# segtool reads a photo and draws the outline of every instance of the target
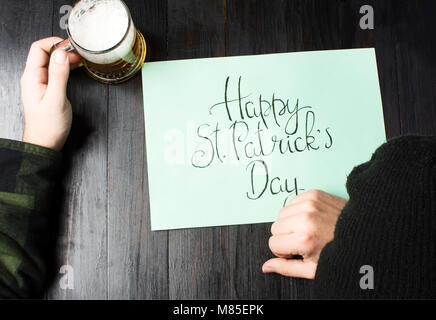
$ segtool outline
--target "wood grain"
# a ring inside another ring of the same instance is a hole
[[[25,66],[28,50],[33,42],[50,34],[52,28],[51,24],[52,18],[52,1],[46,1],[42,3],[27,1],[6,0],[0,3],[0,106],[0,137],[21,140],[24,126],[23,121],[20,88],[20,79]],[[39,23],[44,20],[47,23]]]
[[[396,40],[395,47],[391,48],[395,55],[396,59],[397,78],[398,86],[398,103],[400,111],[401,133],[406,134],[434,135],[436,131],[436,63],[435,59],[436,55],[436,38],[434,34],[435,29],[434,22],[427,13],[432,12],[436,12],[436,1],[402,1],[400,8],[396,7],[395,28]]]
[[[242,2],[228,1],[227,6],[226,31],[226,55],[257,54],[274,53],[304,49],[298,38],[300,30],[294,28],[299,24],[292,22],[298,17],[298,13],[302,8],[302,3],[279,1],[266,2],[262,1],[246,1]],[[264,262],[273,257],[268,247],[268,240],[270,236],[270,224],[259,224],[261,225],[239,226],[234,229],[232,235],[236,246],[237,266],[231,273],[234,277],[239,293],[238,297],[246,299],[294,299],[310,297],[311,282],[306,280],[286,278],[276,275],[266,275],[261,272],[261,268]],[[291,37],[290,29],[294,31],[295,38]],[[308,30],[305,34],[311,34]]]
[[[203,228],[188,230],[169,231],[169,289],[170,299],[213,299],[234,298],[235,290],[231,280],[233,268],[229,265],[233,255],[229,248],[237,244],[229,243],[229,228]],[[168,59],[200,58],[225,55],[225,45],[224,12],[223,1],[219,0],[206,1],[200,0],[190,0],[186,1],[168,0]]]
[[[142,88],[140,74],[135,78],[127,83],[109,88],[108,139],[109,160],[108,165],[108,296],[111,299],[168,299],[168,232],[151,232],[147,175]],[[152,60],[166,59],[166,3],[159,0],[147,1],[126,1],[129,7],[137,28],[147,35],[152,51]]]
[[[108,261],[108,231],[107,184],[108,150],[107,146],[108,132],[108,114],[107,110],[108,102],[108,87],[93,80],[87,76],[83,68],[72,72],[69,83],[68,96],[72,104],[74,116],[72,132],[64,150],[64,175],[62,200],[64,208],[60,213],[58,245],[55,271],[59,272],[60,265],[70,265],[74,270],[74,290],[62,290],[59,286],[57,278],[54,282],[47,297],[55,299],[104,299],[108,297],[107,283]],[[59,11],[62,6],[76,1],[54,0],[53,5],[54,18],[53,23],[53,35],[66,37],[65,31],[60,29],[59,21],[62,16]],[[57,274],[58,278],[63,275]]]

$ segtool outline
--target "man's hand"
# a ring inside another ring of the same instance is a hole
[[[56,50],[50,58],[49,53],[53,45],[62,40],[61,38],[53,37],[38,41],[32,44],[28,57],[25,70],[21,79],[22,100],[24,109],[25,127],[23,137],[23,142],[29,143],[60,151],[63,147],[71,129],[72,117],[72,112],[71,105],[66,96],[66,90],[70,69],[78,65],[81,60],[80,56],[74,53],[67,53],[62,50]]]
[[[272,236],[269,240],[269,246],[271,250],[277,258],[271,259],[263,265],[263,273],[277,273],[285,276],[312,279],[315,277],[316,270],[319,257],[322,250],[327,243],[333,240],[335,227],[339,215],[347,202],[346,200],[317,190],[312,190],[297,196],[291,201],[289,205],[280,211],[277,221],[272,225],[271,230]],[[297,255],[298,259],[294,259]]]

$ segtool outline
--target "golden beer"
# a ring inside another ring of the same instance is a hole
[[[67,31],[69,38],[54,47],[68,50],[74,50],[83,57],[83,63],[89,74],[95,79],[104,83],[114,84],[127,81],[140,71],[145,62],[147,54],[147,46],[144,38],[140,31],[136,29],[126,4],[120,0],[81,0],[73,8],[67,21]]]

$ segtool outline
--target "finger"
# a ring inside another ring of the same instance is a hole
[[[321,203],[323,198],[322,191],[316,190],[311,190],[297,196],[291,200],[287,206],[281,209],[278,215],[278,219],[284,218],[293,214],[310,211],[317,211],[318,203]]]
[[[264,273],[276,273],[284,276],[309,279],[314,279],[316,271],[317,266],[314,262],[302,260],[291,260],[280,258],[269,259],[263,266],[262,269]]]
[[[51,105],[62,107],[65,105],[66,93],[67,84],[69,75],[70,69],[69,57],[67,53],[61,49],[59,49],[54,51],[51,58],[49,68],[49,79],[47,89],[44,98],[45,101],[49,101]]]
[[[73,70],[80,66],[82,62],[82,57],[76,53],[74,52],[68,52],[68,54],[70,65],[70,69]]]
[[[58,37],[51,37],[34,42],[30,48],[24,72],[23,77],[28,82],[35,84],[47,84],[48,78],[47,70],[50,60],[50,54],[51,50],[56,43],[57,43],[63,40]],[[69,61],[72,69],[74,69],[80,65],[82,61],[82,57],[74,52],[68,52]]]
[[[26,64],[26,70],[30,69],[34,69],[45,68],[48,66],[50,59],[50,51],[54,44],[55,44],[63,40],[58,37],[52,37],[44,39],[40,40],[33,43],[29,51],[29,52]]]
[[[312,200],[308,200],[306,201],[302,201],[294,204],[290,204],[286,207],[281,209],[278,215],[278,220],[294,215],[311,212],[311,213],[315,213],[320,211],[324,209],[325,207],[321,202],[317,202]]]
[[[22,79],[25,86],[26,90],[30,90],[41,85],[46,85],[48,81],[48,76],[47,69],[49,62],[50,58],[49,54],[50,50],[54,44],[58,42],[63,39],[56,37],[51,37],[34,42],[30,48],[25,68]]]
[[[334,207],[338,209],[342,209],[345,205],[347,202],[347,200],[322,191],[320,190],[311,190],[299,195],[291,200],[290,204],[294,204],[305,201],[311,201],[322,202]]]
[[[273,254],[279,257],[292,257],[297,255],[306,256],[311,250],[311,244],[310,246],[312,236],[304,234],[304,235],[293,233],[292,234],[280,235],[270,237],[269,242],[269,247]]]
[[[301,202],[310,200],[317,201],[324,199],[325,192],[318,190],[310,190],[301,194],[300,194],[294,198],[288,203],[291,204],[295,204]]]
[[[330,194],[327,193],[325,194],[326,198],[326,202],[332,206],[340,210],[341,210],[344,208],[348,201],[346,199]]]
[[[303,211],[296,214],[292,214],[288,216],[282,218],[273,223],[271,227],[271,234],[275,236],[277,235],[281,235],[295,233],[301,233],[310,231],[312,230],[308,230],[309,223],[308,218],[311,218],[310,214]]]
[[[281,209],[278,216],[278,220],[288,216],[302,212],[316,212],[325,211],[332,208],[337,210],[342,211],[348,200],[317,190],[312,190],[299,195],[290,202],[288,206]]]

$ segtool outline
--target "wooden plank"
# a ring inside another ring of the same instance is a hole
[[[402,1],[400,8],[396,7],[396,20],[391,22],[395,27],[398,42],[390,49],[395,52],[398,83],[398,101],[400,112],[402,134],[436,135],[436,65],[435,61],[436,53],[435,29],[433,16],[436,9],[436,2],[429,0],[423,1]]]
[[[42,2],[5,0],[0,3],[0,106],[0,137],[18,140],[21,140],[24,126],[22,111],[20,87],[20,80],[25,64],[29,48],[33,42],[42,38],[51,33],[52,9],[52,1],[46,1]]]
[[[221,228],[207,228],[171,231],[169,233],[169,299],[210,299],[235,298],[237,289],[232,281],[234,266],[235,243],[231,243],[231,233],[234,228],[225,227]],[[224,4],[222,0],[190,0],[186,1],[168,0],[168,59],[197,58],[204,57],[225,56],[224,27]]]
[[[110,299],[168,299],[168,232],[151,232],[148,192],[147,171],[144,124],[143,103],[141,75],[123,85],[109,87],[109,124],[108,131],[109,135],[108,204],[108,252],[109,256],[108,275],[108,290]],[[149,38],[153,61],[166,59],[166,23],[167,13],[166,2],[158,0],[134,1],[127,1],[136,26],[140,30]]]
[[[388,139],[401,135],[400,120],[400,113],[399,106],[397,61],[395,52],[395,48],[399,36],[395,27],[398,16],[398,10],[400,7],[392,1],[373,1],[353,0],[348,2],[348,14],[343,16],[349,18],[351,23],[346,27],[341,28],[343,34],[347,34],[348,41],[348,45],[353,48],[368,47],[372,47],[376,48],[376,53],[379,73],[380,87],[382,95],[386,133]],[[359,25],[360,20],[363,15],[360,12],[360,8],[365,5],[369,5],[373,7],[375,16],[375,30],[362,30]]]
[[[436,3],[430,0],[418,1],[409,1],[405,0],[395,1],[381,1],[353,0],[346,2],[350,14],[342,16],[352,20],[355,25],[350,27],[341,26],[341,36],[349,39],[350,47],[375,47],[376,51],[384,110],[386,130],[388,138],[406,134],[415,134],[434,135],[436,131],[435,88],[435,64],[431,57],[435,56],[436,50],[435,41],[428,41],[430,30],[434,30],[430,13],[436,9]],[[358,10],[364,5],[370,5],[374,8],[375,18],[375,30],[362,30],[358,25],[361,15]]]
[[[401,135],[400,119],[399,98],[398,92],[399,90],[398,84],[397,61],[395,52],[395,48],[399,36],[395,28],[397,17],[398,5],[393,3],[393,1],[385,1],[381,2],[372,1],[367,3],[373,6],[375,15],[375,29],[372,31],[358,29],[358,34],[362,35],[374,34],[371,40],[370,44],[376,48],[377,61],[379,72],[380,86],[382,95],[386,133],[388,139]],[[365,4],[364,1],[357,1],[353,11],[356,12],[358,7]]]
[[[96,82],[87,76],[82,68],[72,73],[69,84],[68,95],[73,106],[74,117],[72,131],[64,152],[65,177],[63,182],[62,211],[60,216],[58,237],[57,260],[54,265],[57,273],[62,265],[70,265],[74,271],[74,290],[61,290],[58,281],[62,275],[58,273],[47,296],[52,299],[104,299],[108,297],[107,285],[108,260],[107,249],[107,143],[108,136],[107,121],[108,90],[107,86]],[[59,21],[64,14],[60,14],[60,8],[64,5],[72,5],[75,1],[55,0],[53,10],[54,14],[53,29],[53,34],[65,37],[65,33],[60,27]]]
[[[314,29],[318,40],[314,42],[306,42],[302,50],[307,50],[311,48],[319,50],[328,49],[369,48],[376,48],[376,52],[379,72],[380,85],[382,94],[386,133],[388,138],[400,135],[400,114],[398,96],[398,84],[396,58],[394,53],[399,34],[395,28],[398,19],[397,14],[401,7],[398,2],[390,1],[360,0],[324,2],[320,5],[320,1],[313,2],[314,13],[307,12],[303,19],[306,23],[306,31],[300,33],[300,40],[311,37],[311,33],[306,33],[310,28]],[[360,20],[362,16],[359,9],[365,5],[370,5],[374,9],[375,17],[375,30],[368,29],[364,30],[360,28]],[[307,9],[307,3],[300,3],[300,10]]]
[[[310,45],[301,41],[305,24],[305,10],[309,10],[315,3],[308,3],[307,8],[302,1],[246,1],[242,2],[232,1],[227,1],[226,12],[226,55],[259,54],[283,52],[307,49]],[[249,299],[285,299],[306,298],[310,296],[311,282],[306,280],[286,278],[276,275],[264,275],[261,270],[262,264],[272,256],[268,246],[268,240],[270,236],[270,224],[258,224],[260,225],[242,226],[236,227],[232,234],[237,247],[236,253],[237,259],[237,267],[231,272],[238,289],[238,298]],[[312,34],[313,39],[317,39],[316,34]]]

